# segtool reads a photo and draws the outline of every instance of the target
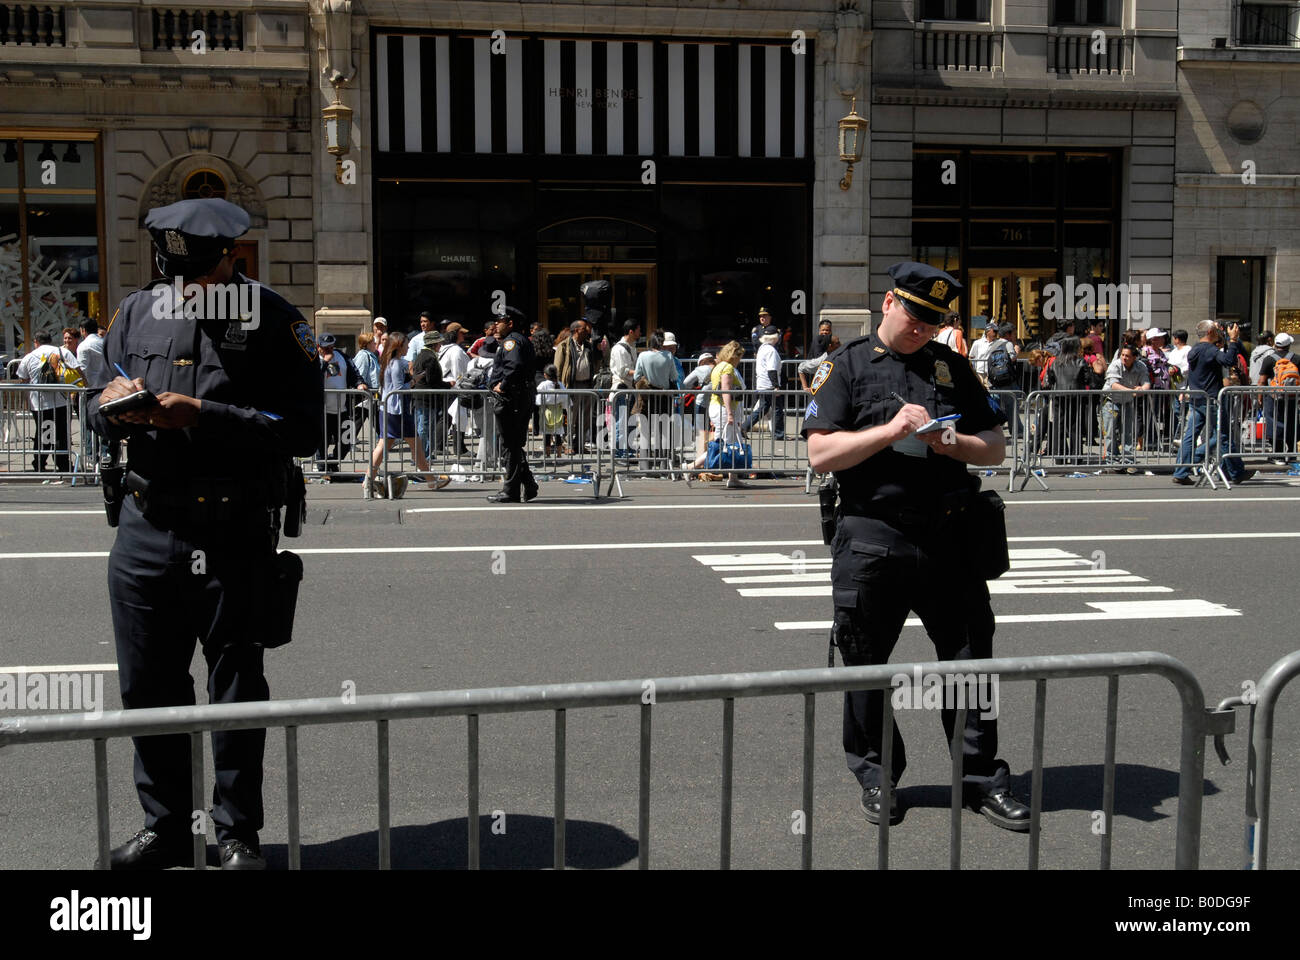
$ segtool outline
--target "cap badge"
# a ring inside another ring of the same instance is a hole
[[[943,280],[936,280],[931,288],[930,293],[931,298],[942,301],[946,299],[949,286],[947,282]]]
[[[936,361],[934,367],[935,378],[937,383],[946,386],[951,386],[953,382],[952,374],[948,365],[945,361]]]
[[[165,241],[168,254],[176,256],[188,256],[188,249],[183,235],[178,231],[169,229],[164,232]]]

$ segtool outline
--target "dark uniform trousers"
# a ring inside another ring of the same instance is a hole
[[[526,402],[531,398],[526,394],[523,399],[509,397],[506,407],[496,415],[499,435],[503,450],[503,465],[504,475],[503,490],[508,496],[519,498],[522,490],[535,487],[536,483],[526,459],[525,450],[530,415],[533,404]]]
[[[945,542],[941,533],[911,529],[860,516],[843,516],[833,542],[834,636],[847,666],[883,664],[889,660],[910,610],[915,611],[933,642],[938,660],[991,658],[994,619],[985,582],[964,572],[961,543]],[[843,721],[843,738],[848,766],[865,789],[881,785],[882,698],[888,691],[846,691]],[[995,719],[981,719],[977,702],[989,703],[987,688],[969,705],[963,740],[963,782],[968,798],[1010,788],[1008,765],[997,758],[997,728]],[[893,784],[898,784],[907,762],[896,710],[891,762]],[[956,710],[941,710],[946,740],[950,744]]]
[[[208,693],[211,704],[269,700],[269,687],[263,672],[263,649],[247,642],[256,638],[260,589],[267,581],[275,547],[266,511],[253,515],[248,524],[235,524],[220,544],[196,534],[197,543],[149,522],[129,495],[124,503],[108,567],[109,594],[117,648],[123,706],[128,709],[195,704],[193,679],[188,671],[197,639],[208,666]],[[215,773],[212,813],[218,840],[240,839],[253,844],[263,823],[262,789],[265,730],[214,731],[211,736]],[[184,734],[133,738],[136,750],[134,776],[147,827],[165,834],[189,833],[194,807],[191,793],[189,736]],[[194,554],[201,549],[201,566]]]

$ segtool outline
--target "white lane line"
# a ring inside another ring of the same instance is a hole
[[[7,666],[0,667],[0,674],[8,674],[25,673],[29,674],[40,673],[73,673],[96,672],[115,672],[119,669],[116,663],[110,664],[41,665]]]
[[[1024,587],[1014,583],[1003,583],[995,580],[988,583],[990,595],[1051,594],[1090,594],[1174,592],[1172,588],[1163,586],[1135,586],[1131,585],[1113,586],[1092,585],[1084,586],[1040,586]],[[758,598],[832,597],[833,586],[820,586],[736,588],[741,597]]]
[[[824,546],[822,540],[798,540],[661,542],[622,544],[501,544],[434,547],[381,547],[299,548],[290,543],[284,545],[301,555],[454,554],[500,551],[531,552],[566,551],[600,551],[715,548],[722,546],[784,546],[793,547]],[[1155,541],[1300,538],[1300,532],[1270,531],[1253,531],[1240,533],[1146,534],[1010,537],[1008,542],[1092,542]],[[0,552],[0,560],[25,559],[107,558],[109,551],[61,552]]]
[[[613,504],[585,503],[563,504],[552,500],[548,505],[525,504],[514,505],[509,508],[511,512],[554,512],[560,510],[596,509],[601,510],[698,510],[776,508],[808,508],[820,506],[817,502],[791,502],[715,504],[676,503],[672,504]],[[401,512],[408,514],[459,513],[470,512],[499,512],[503,508],[499,506],[480,507],[464,507],[404,508]]]
[[[733,503],[618,504],[588,503],[561,504],[554,501],[547,505],[515,505],[509,508],[511,512],[573,510],[663,510],[774,509],[810,509],[818,506],[817,501],[796,501]],[[1151,504],[1226,503],[1224,497],[1108,498],[1101,496],[1091,499],[1022,499],[1008,498],[1004,501],[1009,506],[1129,504]],[[0,511],[3,516],[103,515],[102,509],[18,509]],[[401,511],[406,514],[426,514],[480,512],[497,512],[503,508],[496,506],[452,507],[405,508]],[[1300,502],[1300,496],[1233,496],[1232,502]],[[313,506],[332,503],[336,501],[312,501]]]
[[[1037,623],[1048,622],[1222,617],[1241,616],[1241,611],[1205,601],[1192,599],[1163,601],[1104,601],[1087,603],[1098,612],[996,615],[998,625],[1018,623]],[[773,624],[779,630],[828,630],[832,625],[832,621],[786,621]],[[905,626],[921,626],[920,618],[912,617],[905,620]]]

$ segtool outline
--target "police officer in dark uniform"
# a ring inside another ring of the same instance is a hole
[[[516,308],[507,306],[492,332],[498,344],[487,387],[497,395],[490,404],[495,406],[499,434],[503,450],[504,483],[500,492],[487,498],[491,503],[515,502],[530,501],[538,496],[538,486],[527,463],[524,449],[529,419],[534,405],[535,389],[533,374],[535,360],[532,346],[525,333],[527,325],[525,315]]]
[[[195,199],[151,210],[144,222],[155,242],[161,279],[124,299],[110,324],[104,346],[108,366],[126,372],[106,384],[89,406],[89,422],[99,435],[128,444],[126,469],[105,483],[110,519],[118,528],[107,570],[123,704],[127,709],[195,704],[190,664],[197,639],[207,663],[210,703],[268,700],[262,650],[287,642],[302,564],[291,552],[277,553],[281,508],[286,507],[286,532],[296,535],[288,519],[301,520],[303,485],[289,458],[312,455],[322,441],[323,389],[312,331],[300,313],[274,292],[234,271],[234,241],[249,228],[245,211],[222,199]],[[188,735],[136,737],[135,778],[146,827],[110,854],[112,869],[158,868],[189,862],[193,819]],[[263,822],[262,792],[264,729],[213,732],[215,783],[211,809],[224,869],[264,869],[257,836]],[[106,414],[101,406],[148,389],[156,399],[126,412]]]
[[[924,264],[905,261],[888,269],[895,286],[884,298],[877,334],[853,340],[818,365],[804,428],[812,470],[835,473],[841,496],[833,547],[833,640],[847,665],[887,663],[910,610],[916,611],[942,660],[991,657],[994,620],[983,570],[971,567],[980,537],[966,524],[976,513],[979,482],[967,473],[967,464],[1000,465],[1005,449],[1002,422],[966,359],[932,338],[962,285],[950,275]],[[1030,810],[1010,792],[1008,764],[998,759],[996,720],[983,718],[971,692],[963,745],[964,799],[1001,828],[1028,830]],[[883,690],[846,692],[842,733],[848,764],[864,789],[861,806],[869,822],[879,823],[886,784],[881,768]],[[895,787],[907,764],[903,741],[895,724],[887,803],[891,822],[899,819]],[[959,413],[953,428],[916,433],[932,419]],[[950,742],[956,711],[944,708],[941,717]],[[1006,553],[1004,527],[993,547]]]

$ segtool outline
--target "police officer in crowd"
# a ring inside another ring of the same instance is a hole
[[[98,434],[127,443],[128,460],[116,486],[117,533],[107,568],[123,705],[128,709],[195,704],[190,664],[197,639],[207,663],[209,700],[212,704],[268,700],[262,650],[287,642],[302,564],[291,552],[277,553],[281,509],[300,521],[304,490],[289,458],[312,455],[322,443],[323,387],[312,330],[297,310],[275,293],[235,271],[234,243],[251,222],[244,210],[222,199],[194,199],[151,210],[145,221],[157,248],[156,263],[164,278],[125,298],[114,315],[104,344],[108,370],[121,370],[89,405],[89,422]],[[188,735],[136,737],[134,775],[146,827],[110,854],[112,869],[160,868],[190,862],[194,811]],[[262,785],[265,730],[213,731],[215,782],[211,808],[223,869],[263,869],[257,834],[263,824]],[[106,414],[101,406],[146,390],[155,398],[124,413]],[[177,297],[176,279],[204,296]]]
[[[967,474],[967,465],[1000,465],[1004,456],[1003,422],[965,358],[932,338],[962,285],[950,275],[924,264],[905,261],[889,268],[894,288],[885,295],[877,333],[853,340],[819,364],[813,380],[804,431],[813,471],[836,473],[840,494],[838,523],[832,544],[833,640],[847,666],[887,663],[910,609],[918,614],[941,660],[991,657],[994,620],[987,587],[971,559],[979,539],[958,521],[977,497],[979,482]],[[862,807],[868,821],[879,824],[886,786],[890,822],[900,819],[895,788],[907,764],[902,738],[895,724],[889,780],[881,771],[883,690],[846,692],[842,735],[848,764],[863,787]],[[971,690],[962,750],[964,800],[1006,830],[1028,830],[1030,809],[1011,795],[1008,764],[997,758],[997,721],[983,716]],[[955,414],[954,428],[917,432],[932,419]],[[944,708],[941,716],[950,744],[956,710]],[[1005,528],[996,547],[1005,551]]]
[[[529,419],[534,405],[535,387],[533,376],[535,362],[533,348],[525,333],[527,325],[525,315],[517,308],[506,306],[504,314],[496,321],[492,333],[499,344],[488,381],[488,388],[500,398],[494,400],[500,440],[504,451],[503,455],[504,483],[500,492],[487,498],[490,502],[507,503],[533,500],[538,496],[538,486],[528,465],[524,449]]]

